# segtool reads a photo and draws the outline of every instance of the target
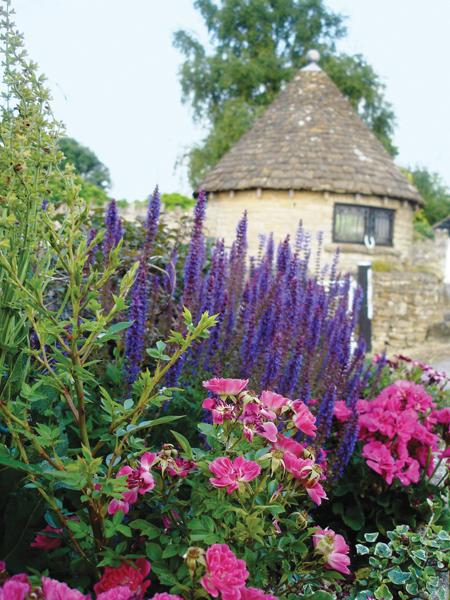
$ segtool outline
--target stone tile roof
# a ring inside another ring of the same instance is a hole
[[[327,75],[317,67],[300,71],[252,126],[208,174],[199,187],[211,192],[248,189],[305,190],[384,196],[423,203],[419,194],[397,167],[388,153]]]

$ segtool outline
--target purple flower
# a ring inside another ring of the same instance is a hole
[[[123,230],[121,220],[118,211],[116,201],[113,199],[108,205],[105,217],[105,226],[106,230],[103,242],[103,253],[106,260],[107,260],[112,249],[114,249],[119,243],[123,236]]]

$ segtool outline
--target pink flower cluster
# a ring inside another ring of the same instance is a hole
[[[348,555],[349,551],[349,547],[342,535],[336,534],[333,530],[328,528],[322,529],[318,528],[313,536],[313,544],[315,552],[323,558],[326,564],[326,567],[340,572],[344,574],[350,574],[348,567],[350,563],[350,559]]]
[[[281,395],[271,391],[263,391],[259,398],[251,395],[245,390],[249,380],[221,379],[212,379],[203,383],[204,387],[215,394],[215,397],[209,397],[204,400],[203,407],[211,412],[213,424],[222,424],[226,421],[234,421],[243,425],[243,435],[252,443],[255,434],[262,437],[273,443],[277,440],[278,426],[281,422],[287,428],[294,428],[313,438],[316,433],[315,418],[304,403],[299,400],[293,401]]]
[[[275,469],[279,461],[284,468],[306,491],[311,499],[315,504],[320,505],[323,499],[327,499],[325,491],[320,482],[326,478],[321,467],[311,457],[311,453],[306,452],[304,446],[296,441],[279,433],[276,440],[272,447],[273,462]]]
[[[200,581],[203,588],[214,598],[221,596],[222,600],[277,600],[276,597],[266,594],[261,590],[253,588],[245,588],[246,582],[249,576],[245,561],[237,558],[227,544],[214,544],[207,549],[205,558],[206,566],[206,572]]]
[[[220,488],[226,488],[228,495],[238,489],[241,483],[249,482],[256,478],[261,473],[261,467],[255,462],[239,456],[232,460],[227,457],[220,457],[216,459],[209,464],[209,469],[214,476],[210,481],[213,486]]]
[[[418,482],[422,471],[430,474],[433,469],[433,453],[439,449],[439,437],[434,431],[435,423],[448,419],[442,411],[436,411],[434,401],[422,386],[408,381],[399,380],[386,388],[372,401],[361,400],[358,404],[360,429],[359,438],[364,441],[363,454],[368,466],[384,478],[389,485],[397,478],[405,486]]]
[[[125,600],[133,598],[140,599],[144,598],[144,594],[150,584],[150,580],[147,579],[151,569],[150,562],[142,558],[135,561],[135,564],[123,563],[118,567],[106,567],[100,581],[95,584],[94,589],[98,600],[122,600],[122,595]],[[130,595],[125,596],[126,592]]]
[[[125,514],[129,513],[130,506],[136,503],[139,495],[143,495],[154,488],[155,482],[150,470],[156,460],[156,454],[147,452],[141,456],[138,468],[134,469],[127,465],[118,470],[117,478],[126,477],[126,483],[129,491],[124,492],[121,499],[113,499],[108,506],[108,512],[111,516],[120,510]]]

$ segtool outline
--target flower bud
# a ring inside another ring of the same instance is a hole
[[[183,557],[185,559],[191,578],[193,578],[197,567],[199,565],[205,566],[205,552],[201,547],[190,546],[187,551]]]

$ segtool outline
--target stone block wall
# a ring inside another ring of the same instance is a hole
[[[387,347],[388,352],[397,351],[419,345],[425,341],[429,330],[432,325],[442,321],[443,311],[443,288],[442,281],[433,273],[404,271],[393,271],[389,272],[373,272],[373,347],[374,351],[380,351]]]

